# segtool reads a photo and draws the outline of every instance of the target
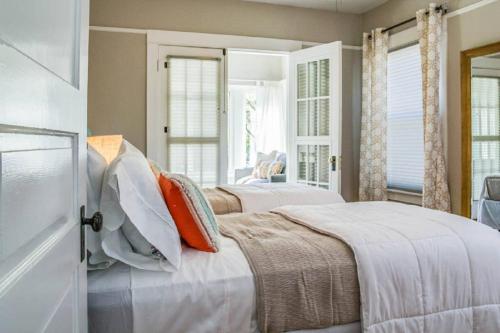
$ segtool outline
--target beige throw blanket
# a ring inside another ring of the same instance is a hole
[[[242,213],[242,207],[240,201],[237,196],[218,188],[207,188],[202,190],[211,205],[213,210],[216,215],[221,215],[233,213]]]
[[[261,332],[281,332],[304,329],[324,328],[358,321],[360,317],[360,299],[356,265],[351,249],[341,241],[292,222],[279,215],[270,213],[245,214],[218,216],[218,221],[222,234],[235,240],[247,258],[255,277],[257,297],[257,320]]]

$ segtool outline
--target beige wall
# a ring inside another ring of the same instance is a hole
[[[453,17],[448,20],[448,45],[447,86],[448,117],[447,121],[448,131],[448,176],[451,195],[453,212],[459,213],[461,208],[461,125],[460,102],[460,52],[472,48],[495,42],[500,40],[500,0],[461,15]],[[432,1],[418,0],[391,0],[385,4],[363,15],[363,27],[365,31],[378,26],[388,26],[413,16],[418,8],[424,8]],[[477,0],[448,1],[451,11],[479,1]]]
[[[114,134],[123,134],[126,139],[143,151],[146,147],[146,35],[90,31],[89,42],[88,110],[88,127],[93,135]]]
[[[452,198],[452,208],[454,212],[459,212],[461,204],[461,143],[461,126],[460,105],[461,101],[460,92],[460,52],[465,50],[500,41],[500,0],[494,3],[463,15],[454,17],[448,20],[448,74],[447,78],[448,86],[448,159],[449,181]]]
[[[466,6],[481,0],[431,0],[433,1],[425,0],[390,0],[382,5],[364,14],[363,15],[363,31],[367,32],[376,27],[388,27],[415,16],[416,11],[422,8],[426,8],[429,3],[433,2],[438,4],[447,3],[449,11],[452,11]]]
[[[306,41],[325,42],[340,40],[350,45],[358,45],[360,40],[361,24],[361,15],[338,14],[334,12],[249,2],[238,0],[91,0],[90,7],[90,25],[182,31],[228,34],[289,39]]]
[[[353,50],[343,50],[342,55],[342,140],[341,177],[341,193],[345,200],[350,201],[357,201],[359,192],[359,158],[361,115],[361,52]]]
[[[289,39],[318,42],[327,42],[339,40],[352,45],[359,45],[361,33],[361,16],[338,14],[331,12],[246,2],[233,0],[91,0],[90,25],[133,28],[146,28],[166,30],[229,34]],[[88,126],[95,135],[121,133],[131,142],[144,152],[146,147],[146,36],[138,34],[90,31],[89,62]],[[343,50],[343,87],[342,192],[347,201],[357,199],[359,160],[360,86],[360,51]]]

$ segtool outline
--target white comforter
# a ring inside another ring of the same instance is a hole
[[[322,206],[289,206],[276,209],[278,213],[316,229],[332,234],[348,243],[353,249],[357,262],[362,304],[362,325],[364,332],[384,332],[427,333],[442,332],[495,333],[500,332],[500,232],[458,216],[413,206],[383,202],[326,205]]]
[[[262,212],[267,212],[275,208],[286,205],[316,205],[338,203],[346,202],[338,193],[320,188],[301,184],[289,183],[265,183],[263,184],[227,185],[220,185],[219,188],[238,197],[241,203],[243,213]]]

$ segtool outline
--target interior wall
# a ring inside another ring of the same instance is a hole
[[[429,4],[433,2],[439,4],[446,3],[450,12],[480,1],[482,0],[390,0],[385,3],[363,14],[363,31],[367,32],[377,27],[388,27],[415,16],[416,11],[423,8],[427,8]]]
[[[238,53],[230,53],[228,59],[228,76],[230,80],[250,80],[273,81],[280,81],[286,77],[284,70],[285,57],[281,56]]]
[[[357,201],[359,197],[359,154],[360,140],[361,118],[361,69],[362,55],[360,51],[356,50],[348,50],[344,49],[342,53],[342,133],[341,176],[341,193],[346,201]]]
[[[461,103],[460,86],[460,52],[469,49],[489,44],[500,41],[500,0],[493,3],[459,16],[453,17],[448,20],[448,59],[447,74],[448,90],[447,94],[448,108],[448,164],[449,176],[448,176],[452,200],[452,210],[459,214],[461,207],[461,148],[461,118],[460,107]]]
[[[460,87],[460,52],[465,50],[500,41],[500,1],[496,1],[469,12],[448,19],[447,78],[447,136],[448,148],[447,152],[448,178],[451,195],[452,209],[453,213],[460,213],[461,207],[461,115],[460,106],[461,102]],[[413,16],[418,8],[424,8],[432,1],[424,0],[389,0],[387,3],[363,15],[363,30],[368,31],[374,27],[389,26]],[[448,0],[450,11],[478,2],[478,0]]]
[[[88,127],[92,135],[121,134],[141,151],[146,152],[146,35],[136,34],[90,31],[89,38],[88,113]]]
[[[212,33],[277,38],[317,42],[327,42],[341,40],[345,43],[353,45],[358,45],[360,41],[361,23],[361,15],[349,14],[338,14],[334,12],[286,6],[281,6],[236,0],[90,0],[90,25],[192,32]]]

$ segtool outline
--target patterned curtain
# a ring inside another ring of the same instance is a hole
[[[388,33],[383,33],[380,27],[370,34],[364,33],[363,37],[362,90],[362,112],[360,158],[360,178],[359,199],[363,201],[372,200],[387,200],[386,142],[387,112],[387,66],[388,44]]]
[[[422,67],[423,110],[424,116],[424,164],[423,207],[446,211],[450,211],[450,198],[447,180],[447,175],[440,126],[440,108],[439,104],[440,64],[441,39],[442,27],[442,16],[441,12],[436,11],[436,5],[431,3],[428,10],[422,9],[417,12],[417,28],[419,36],[419,42],[421,55]]]

